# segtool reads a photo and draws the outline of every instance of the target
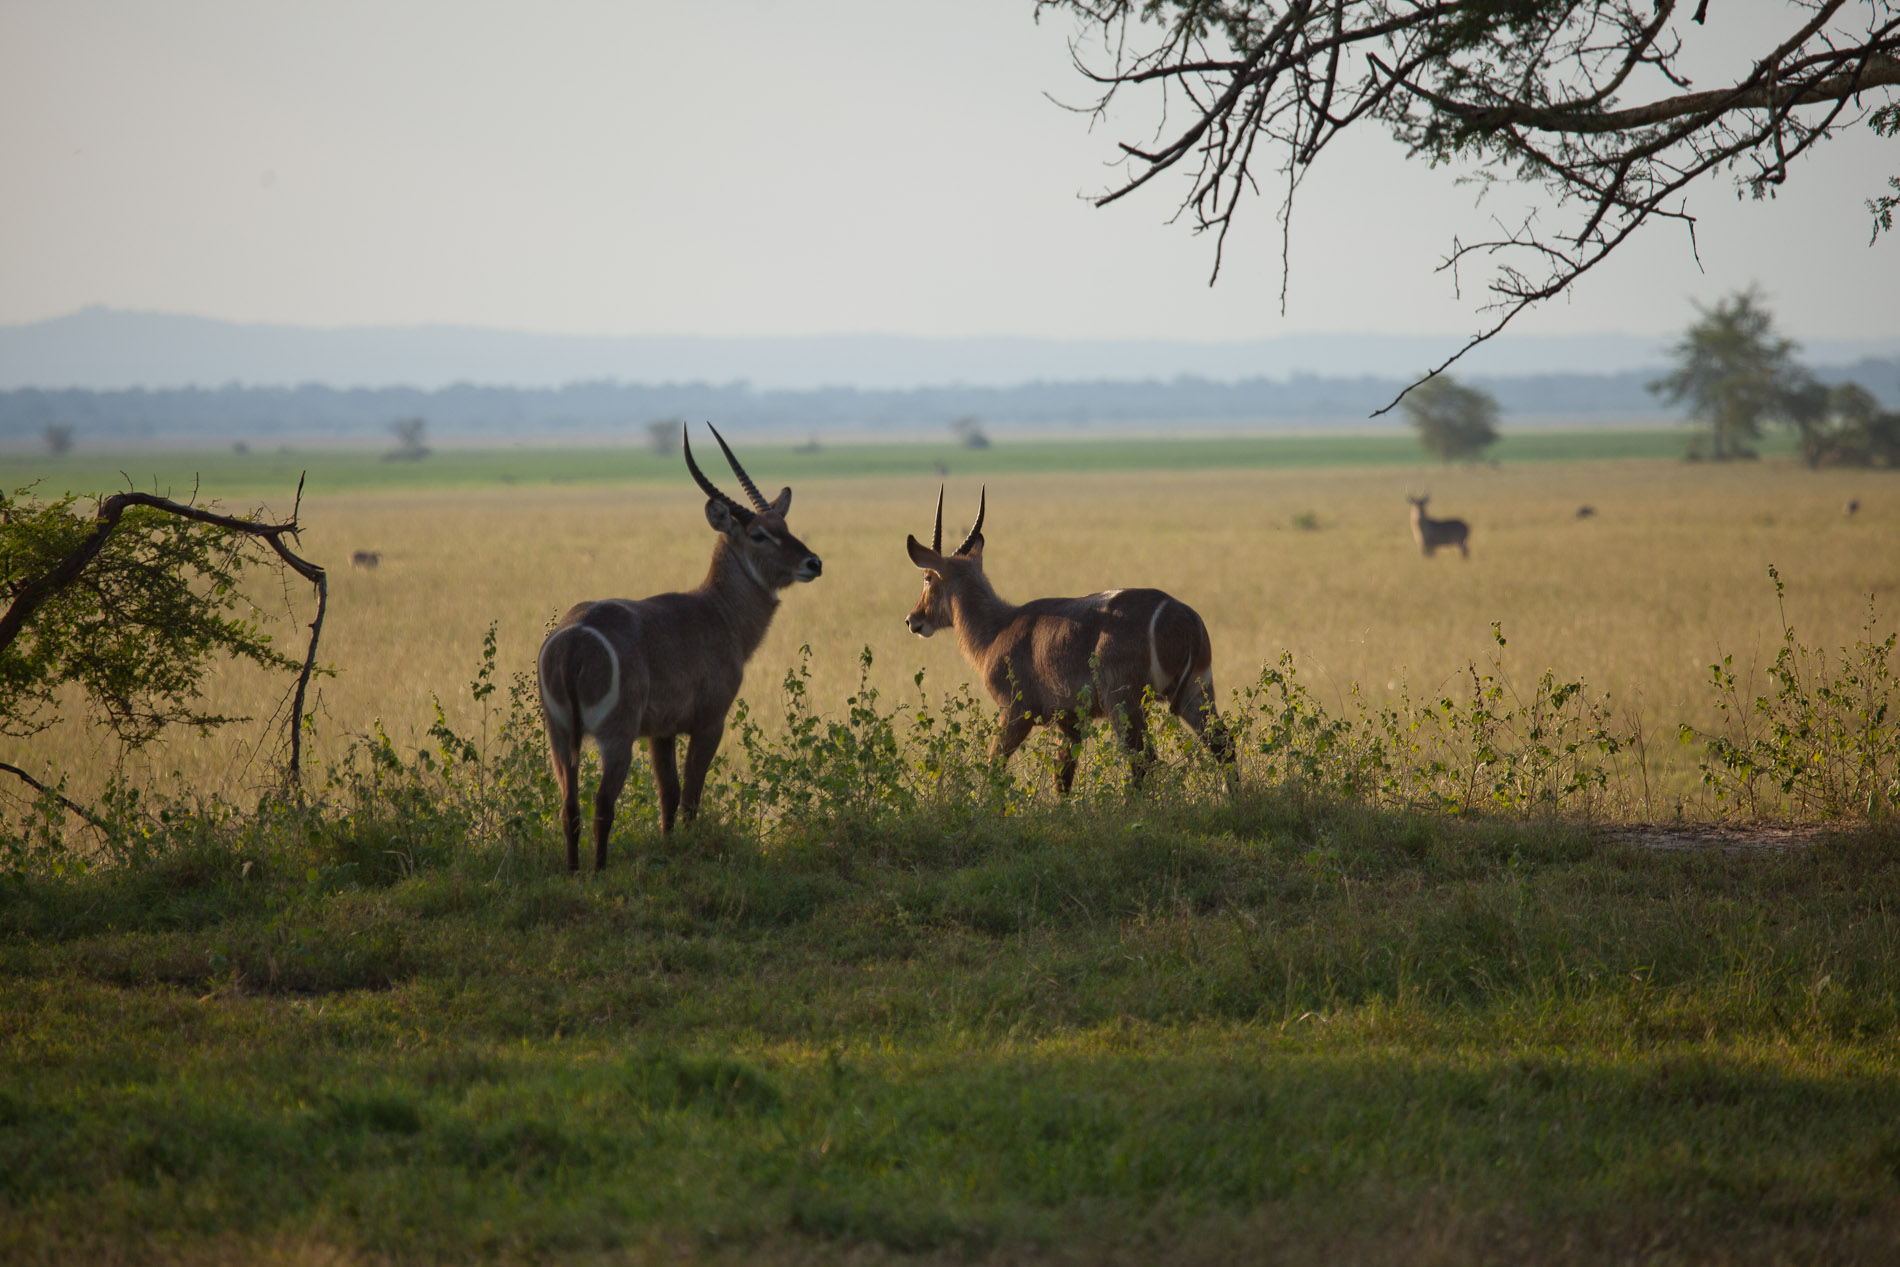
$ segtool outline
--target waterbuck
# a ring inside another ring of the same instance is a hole
[[[1468,525],[1461,519],[1432,519],[1424,512],[1430,495],[1413,497],[1408,495],[1406,499],[1411,505],[1410,519],[1413,534],[1424,555],[1430,557],[1437,548],[1455,546],[1463,557],[1468,558]]]
[[[706,496],[705,517],[717,535],[708,573],[698,589],[635,600],[611,599],[580,603],[569,610],[543,642],[537,660],[538,681],[555,774],[560,790],[569,870],[578,870],[580,819],[578,777],[582,740],[591,734],[601,753],[601,779],[593,804],[594,865],[603,869],[617,798],[628,775],[636,739],[647,738],[659,794],[662,832],[670,832],[678,810],[690,822],[696,813],[705,777],[722,737],[728,711],[740,688],[745,664],[763,640],[779,603],[778,590],[819,577],[822,561],[786,529],[791,488],[767,503],[717,431],[708,425],[754,509],[749,509],[717,489],[697,466],[683,434],[684,462]],[[676,738],[689,738],[683,785],[676,766]]]
[[[1233,746],[1216,713],[1209,634],[1199,615],[1185,604],[1154,588],[1112,590],[1077,598],[1043,598],[1018,606],[998,597],[983,572],[985,489],[974,527],[953,554],[941,553],[943,497],[940,489],[932,544],[927,548],[911,535],[905,543],[910,560],[925,572],[925,589],[905,621],[911,632],[926,638],[943,628],[954,628],[961,650],[1001,709],[994,758],[1005,762],[1037,725],[1054,725],[1067,740],[1057,786],[1066,795],[1073,782],[1082,717],[1110,718],[1131,754],[1133,782],[1138,788],[1151,761],[1141,700],[1149,688],[1189,725],[1219,760],[1233,768]]]

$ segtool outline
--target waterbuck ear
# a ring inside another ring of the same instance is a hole
[[[709,499],[705,505],[705,513],[708,522],[713,529],[723,534],[731,532],[737,522],[730,509],[724,502],[717,499]]]
[[[788,513],[792,497],[792,489],[788,486],[783,488],[771,504],[771,508],[782,517]]]
[[[907,535],[906,544],[907,555],[918,568],[933,569],[941,564],[942,555],[924,546],[912,535]]]
[[[984,544],[984,539],[980,532],[973,536],[964,551],[962,556],[976,562],[980,568]]]

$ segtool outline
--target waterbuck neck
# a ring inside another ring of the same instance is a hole
[[[1014,617],[1018,609],[998,596],[984,575],[980,571],[970,570],[946,578],[949,588],[948,605],[961,650],[970,659],[977,659],[998,637]]]
[[[746,657],[750,657],[764,639],[781,600],[737,553],[728,538],[721,536],[716,543],[707,575],[698,591],[724,613],[740,642]]]

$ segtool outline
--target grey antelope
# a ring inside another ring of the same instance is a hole
[[[998,597],[983,571],[985,492],[974,527],[953,554],[941,552],[943,499],[941,490],[930,547],[907,535],[908,557],[925,572],[925,588],[905,624],[923,638],[943,628],[954,628],[962,652],[1001,709],[994,757],[1005,762],[1038,725],[1055,725],[1067,742],[1056,782],[1065,795],[1073,782],[1082,717],[1107,717],[1118,728],[1131,755],[1133,782],[1139,786],[1150,762],[1141,697],[1149,688],[1200,737],[1217,759],[1233,768],[1233,746],[1217,715],[1211,666],[1211,643],[1204,623],[1193,609],[1157,589],[1118,589],[1076,598],[1042,598],[1017,607]]]
[[[1432,519],[1424,512],[1430,495],[1414,497],[1409,495],[1405,498],[1411,505],[1410,520],[1413,535],[1423,554],[1429,558],[1437,548],[1455,546],[1463,557],[1468,558],[1468,525],[1461,519]]]
[[[765,501],[718,432],[708,424],[754,509],[749,509],[717,489],[699,469],[683,436],[685,463],[706,497],[705,518],[718,535],[707,576],[697,589],[634,600],[608,599],[574,605],[543,641],[537,660],[539,690],[562,807],[569,870],[578,869],[580,820],[578,778],[582,739],[591,734],[601,753],[601,780],[593,803],[594,869],[604,868],[616,801],[629,773],[635,740],[647,738],[660,799],[662,832],[671,830],[678,810],[689,822],[696,813],[705,777],[723,734],[726,715],[740,687],[745,664],[762,641],[779,604],[778,590],[819,577],[822,563],[785,525],[793,491],[785,487],[772,502]],[[676,767],[676,738],[688,736],[684,783]]]

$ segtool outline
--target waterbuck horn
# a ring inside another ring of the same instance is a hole
[[[750,511],[713,485],[697,465],[691,454],[689,428],[683,425],[682,432],[683,453],[689,470],[695,481],[708,497],[724,504],[741,524],[749,523],[754,516],[754,512]]]
[[[986,485],[980,497],[979,513],[968,535],[955,552],[956,556],[966,555],[979,539],[986,511]]]
[[[718,431],[708,422],[707,424],[723,452],[728,463],[744,490],[757,508],[762,511],[773,510],[773,504],[764,499]]]
[[[942,518],[944,494],[944,488],[940,484],[940,492],[936,512],[931,548],[934,553],[941,554]]]

